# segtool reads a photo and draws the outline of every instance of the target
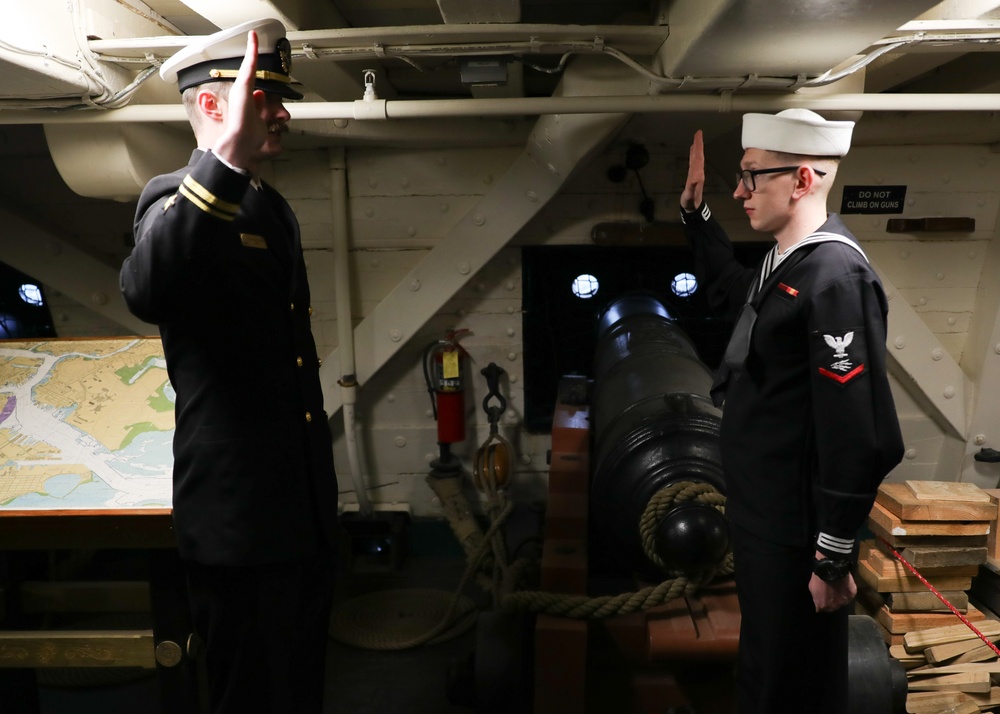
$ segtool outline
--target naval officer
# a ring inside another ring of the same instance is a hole
[[[851,571],[857,533],[865,523],[881,481],[903,456],[902,440],[886,372],[886,296],[860,245],[836,215],[827,213],[826,203],[841,159],[849,150],[854,122],[830,121],[806,109],[791,109],[775,114],[745,114],[742,132],[744,152],[734,192],[754,230],[771,235],[776,243],[761,265],[747,269],[735,260],[730,242],[703,200],[704,158],[701,132],[695,133],[686,185],[681,197],[682,216],[712,308],[738,317],[713,389],[717,405],[724,405],[720,436],[738,596],[742,615],[737,674],[738,711],[742,714],[810,711],[840,714],[847,711],[847,606],[857,592]]]
[[[337,495],[330,433],[322,402],[317,352],[310,328],[310,296],[296,217],[278,192],[259,178],[262,162],[280,155],[289,116],[282,100],[303,98],[290,83],[291,53],[281,22],[261,19],[222,31],[185,47],[160,67],[162,79],[178,84],[198,146],[186,168],[150,180],[139,200],[134,229],[135,248],[121,269],[121,289],[131,312],[159,327],[176,402],[173,486],[173,514],[180,556],[185,565],[194,626],[205,643],[209,698],[212,713],[321,712],[327,625],[333,590]]]

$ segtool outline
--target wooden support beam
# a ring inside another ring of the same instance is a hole
[[[896,536],[987,536],[990,530],[988,521],[982,522],[937,521],[904,521],[893,514],[876,501],[869,516],[871,521],[878,525],[884,530]]]
[[[588,578],[587,535],[589,492],[589,407],[557,403],[553,421],[553,444],[548,485],[548,503],[541,569],[541,590],[576,595],[586,595]],[[544,714],[560,712],[584,712],[586,708],[586,675],[589,633],[586,621],[542,614],[537,617],[535,628],[535,681],[547,684],[535,687],[534,711]]]
[[[891,609],[897,612],[951,611],[934,593],[928,591],[924,592],[891,592],[885,594],[885,604]],[[965,613],[969,606],[968,594],[963,591],[953,590],[955,591],[939,591],[959,612]]]
[[[990,672],[971,672],[923,678],[916,680],[911,679],[908,686],[910,691],[958,691],[968,693],[988,693],[991,688]],[[913,674],[912,670],[908,675]]]
[[[857,574],[862,582],[875,591],[883,593],[918,592],[925,592],[926,586],[916,577],[884,576],[878,574],[869,563],[862,561],[858,563]],[[972,577],[967,576],[942,576],[927,579],[939,591],[946,590],[968,590],[971,586]]]
[[[907,653],[921,652],[933,646],[979,638],[964,624],[956,625],[906,633],[904,637],[904,643]],[[1000,636],[1000,623],[992,620],[987,620],[976,627],[987,637],[993,637]]]
[[[955,691],[951,692],[910,692],[906,699],[906,713],[911,714],[940,714],[951,711],[975,702],[971,694]]]
[[[948,521],[988,521],[997,519],[997,505],[990,503],[988,494],[984,491],[979,491],[987,498],[985,502],[930,500],[922,499],[915,495],[905,483],[884,483],[879,487],[876,501],[891,513],[902,520],[919,521],[935,520]],[[954,484],[967,486],[972,484]]]

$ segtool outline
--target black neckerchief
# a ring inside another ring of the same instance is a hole
[[[725,392],[729,384],[737,378],[741,372],[748,353],[754,324],[756,320],[760,303],[774,288],[780,277],[805,258],[822,240],[810,245],[805,245],[796,249],[776,267],[770,273],[762,283],[757,275],[752,282],[745,303],[740,310],[723,358],[716,372],[710,393],[715,407],[721,407],[725,399]]]

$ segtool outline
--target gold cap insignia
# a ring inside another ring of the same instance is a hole
[[[276,42],[275,53],[279,58],[282,70],[285,74],[290,74],[292,65],[291,47],[289,42],[286,37],[282,37]]]

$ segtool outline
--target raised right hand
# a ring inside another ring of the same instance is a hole
[[[251,30],[248,34],[246,53],[228,97],[224,131],[213,148],[214,152],[235,166],[257,173],[261,159],[260,150],[267,137],[267,128],[262,115],[265,99],[264,92],[255,88],[255,80],[258,45],[257,33]]]
[[[680,198],[681,207],[686,211],[691,212],[695,210],[702,204],[705,179],[703,138],[702,130],[695,131],[693,142],[690,148],[688,173],[684,189]]]

